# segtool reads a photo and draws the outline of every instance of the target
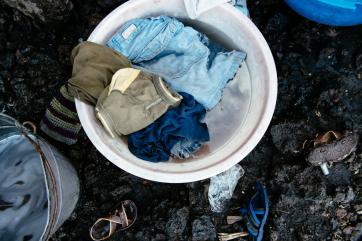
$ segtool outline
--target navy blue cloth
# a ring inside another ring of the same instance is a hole
[[[206,112],[205,108],[194,99],[191,95],[181,92],[183,99],[180,105],[170,110],[152,124],[145,128],[128,136],[128,146],[130,151],[136,156],[141,159],[154,162],[168,161],[173,147],[173,146],[179,143],[186,143],[192,141],[196,143],[203,143],[209,141],[209,132],[206,124],[201,122]]]

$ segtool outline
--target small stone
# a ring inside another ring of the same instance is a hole
[[[339,227],[339,223],[338,220],[337,220],[333,218],[332,220],[331,218],[332,229],[335,230]]]
[[[336,216],[340,219],[341,219],[347,216],[347,211],[345,209],[339,208],[336,210]]]
[[[76,212],[73,212],[70,217],[69,220],[73,221],[77,221],[75,220],[79,217],[78,216]]]
[[[334,38],[339,35],[339,32],[333,27],[329,27],[326,31],[326,35],[330,37]]]
[[[347,227],[343,229],[343,233],[348,236],[350,236],[354,230],[354,228],[350,226],[347,226]]]
[[[343,164],[338,164],[329,169],[330,173],[327,177],[329,183],[335,186],[347,186],[351,184],[352,180],[352,174],[350,170],[346,168],[347,167]]]
[[[357,222],[358,218],[358,214],[354,213],[348,213],[347,217],[350,223],[354,223]]]
[[[167,239],[167,237],[163,234],[156,234],[156,235],[153,239],[152,237],[152,241],[166,241]]]
[[[171,216],[166,224],[166,232],[169,238],[169,240],[181,240],[186,239],[187,229],[187,224],[189,217],[189,210],[186,206],[182,208],[177,210],[170,210]]]
[[[157,205],[158,206],[153,207],[153,212],[156,219],[161,218],[167,216],[167,212],[170,208],[170,204],[169,200],[165,199],[167,200],[160,201]]]
[[[354,199],[356,195],[351,187],[348,187],[348,189],[347,193],[340,192],[339,191],[336,195],[334,199],[335,202],[340,203],[348,203],[354,200]]]
[[[69,17],[70,12],[73,8],[73,3],[69,0],[2,0],[2,2],[15,9],[27,16],[37,21],[50,25],[57,25],[61,23]]]
[[[137,232],[135,236],[136,240],[139,241],[147,241],[151,240],[151,237],[148,231],[147,230],[144,230]]]
[[[352,188],[350,187],[349,186],[348,191],[346,197],[347,198],[343,201],[346,203],[348,203],[354,200],[356,196],[356,195]]]
[[[319,58],[316,64],[316,67],[322,69],[327,67],[334,66],[337,64],[337,56],[336,58],[337,53],[336,49],[332,48],[323,48],[320,53]]]
[[[189,198],[190,207],[193,213],[198,213],[196,214],[201,215],[210,209],[210,206],[208,202],[207,198],[205,194],[204,186],[203,185],[196,189],[197,188],[193,189],[191,188],[190,187],[188,196]]]
[[[276,231],[271,231],[270,236],[270,240],[273,241],[278,241],[279,240],[278,237],[278,232]]]
[[[214,225],[211,220],[209,216],[203,215],[198,219],[194,220],[192,224],[192,241],[202,241],[207,240],[212,241],[216,240],[216,231]]]

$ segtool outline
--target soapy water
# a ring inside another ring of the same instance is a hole
[[[212,109],[206,113],[204,120],[208,127],[210,137],[210,141],[208,142],[195,153],[190,154],[194,158],[198,158],[218,152],[222,148],[229,143],[242,127],[248,115],[252,97],[252,80],[247,62],[248,56],[246,59],[241,65],[234,78],[229,81],[222,93],[222,97],[219,103]],[[245,52],[243,49],[239,49],[234,45],[229,44],[235,41],[219,31],[215,31],[213,26],[205,25],[195,26],[191,21],[186,20],[182,22],[186,25],[190,26],[202,33],[206,33],[212,48],[217,50],[221,46],[227,49],[236,49]],[[243,1],[237,0],[232,0],[233,5],[237,2],[241,3]]]
[[[251,92],[252,84],[249,70],[246,62],[243,62],[233,79],[229,81],[223,92],[223,96],[221,100],[212,110],[208,111],[202,121],[206,123],[208,127],[210,137],[210,141],[206,143],[193,143],[188,150],[184,148],[179,144],[172,148],[171,152],[172,156],[170,161],[175,162],[182,162],[186,159],[199,158],[216,152],[231,141],[234,136],[238,134],[238,130],[243,126],[250,108],[251,100]],[[118,141],[115,138],[111,143],[119,150],[123,150]],[[122,141],[127,144],[127,138],[121,138]]]
[[[41,160],[39,154],[28,140],[19,135],[14,135],[0,141],[0,168],[1,172],[0,177],[0,241],[37,241],[41,240],[45,228],[47,224],[48,210],[48,198],[46,188],[45,177]]]
[[[239,70],[236,74],[233,80],[230,81],[223,92],[223,97],[219,103],[210,111],[205,115],[205,121],[208,127],[210,136],[210,140],[207,144],[209,152],[215,153],[216,152],[230,141],[234,135],[238,133],[237,131],[243,124],[247,116],[251,101],[251,80],[247,64],[244,62]]]
[[[203,121],[207,124],[210,137],[210,141],[202,145],[193,147],[188,151],[178,145],[174,147],[171,151],[173,157],[170,161],[177,162],[186,158],[197,158],[214,153],[230,142],[234,135],[238,135],[238,130],[242,127],[247,116],[251,101],[251,77],[246,63],[244,62],[232,80],[230,80],[223,92],[223,97],[219,103],[211,110],[207,112]],[[178,151],[182,149],[184,151]]]

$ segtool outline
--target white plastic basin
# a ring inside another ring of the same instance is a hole
[[[264,38],[255,25],[245,16],[231,5],[227,4],[222,5],[208,11],[195,20],[188,19],[183,0],[132,0],[123,4],[108,15],[93,31],[88,40],[94,42],[103,44],[128,20],[136,18],[164,15],[173,16],[203,33],[228,48],[242,50],[247,53],[246,63],[240,71],[237,78],[230,82],[225,94],[232,93],[239,93],[238,98],[231,101],[224,99],[206,119],[209,126],[211,140],[209,144],[198,153],[195,157],[183,162],[172,160],[167,162],[153,163],[142,160],[136,157],[129,151],[125,140],[121,138],[113,139],[105,132],[95,116],[94,108],[76,99],[76,107],[82,125],[89,138],[98,150],[109,160],[122,169],[136,176],[155,181],[171,183],[183,183],[201,180],[221,173],[242,160],[257,144],[265,133],[273,115],[277,96],[277,76],[275,64],[270,50]]]

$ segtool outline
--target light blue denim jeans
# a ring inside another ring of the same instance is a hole
[[[176,19],[164,16],[154,18],[136,19],[129,21],[121,27],[111,39],[107,43],[108,46],[124,55],[135,64],[164,78],[166,82],[170,85],[172,89],[178,92],[185,92],[191,95],[207,109],[212,109],[220,100],[222,96],[222,91],[225,87],[228,81],[232,79],[245,59],[247,55],[240,51],[228,51],[215,43],[210,42],[207,37],[190,27],[186,27]]]

